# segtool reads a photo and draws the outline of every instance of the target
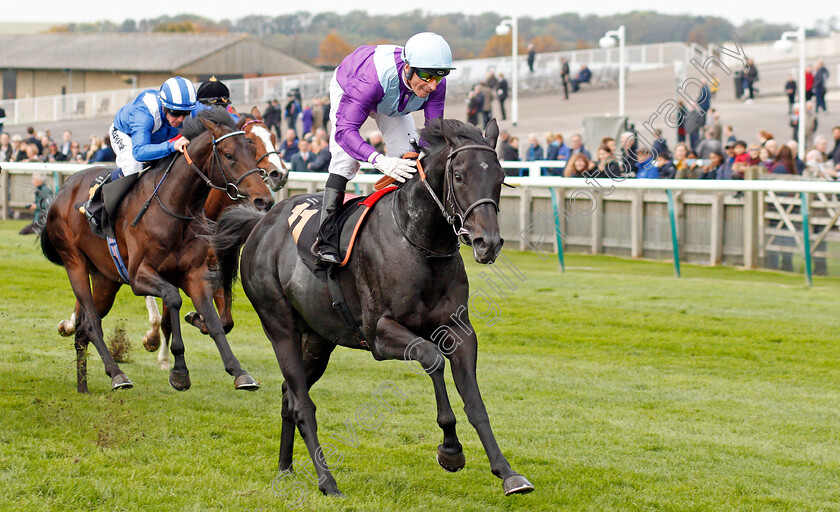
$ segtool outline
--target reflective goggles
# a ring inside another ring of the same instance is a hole
[[[170,114],[171,116],[176,118],[181,117],[188,117],[190,116],[192,112],[188,110],[178,110],[166,109],[166,112]]]
[[[425,82],[429,82],[433,81],[437,82],[441,82],[443,78],[449,74],[450,70],[446,69],[427,69],[413,68],[414,72],[419,78]]]

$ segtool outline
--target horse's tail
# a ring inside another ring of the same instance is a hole
[[[217,284],[222,286],[227,297],[231,296],[232,287],[238,277],[239,250],[246,241],[257,223],[264,217],[265,213],[249,205],[243,205],[227,209],[218,220],[216,226],[216,232],[212,240],[212,246],[216,256],[218,264]]]
[[[45,220],[39,235],[42,252],[49,261],[57,265],[63,266],[63,262],[58,252],[49,237],[49,233]],[[49,208],[44,214],[44,218],[48,219]]]

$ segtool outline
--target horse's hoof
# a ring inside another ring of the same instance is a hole
[[[345,496],[341,491],[336,488],[335,489],[325,490],[322,489],[321,491],[325,496],[329,496],[333,497],[342,498]]]
[[[437,452],[437,461],[442,468],[449,472],[456,472],[464,468],[465,464],[465,457],[462,450],[454,454],[448,454],[442,451],[442,445],[439,445]]]
[[[116,375],[112,378],[112,390],[123,389],[128,389],[133,387],[133,383],[128,379],[126,375],[121,373]]]
[[[161,343],[160,332],[156,330],[150,330],[144,335],[143,342],[144,347],[146,351],[151,352],[157,351],[160,347]]]
[[[184,320],[188,323],[199,329],[203,334],[208,334],[208,330],[204,321],[203,317],[196,312],[189,312],[185,315]]]
[[[254,391],[260,388],[260,384],[251,377],[248,373],[245,373],[236,377],[234,384],[236,390],[243,390]]]
[[[191,386],[191,380],[190,382],[189,372],[178,372],[174,371],[170,371],[169,384],[175,389],[179,391],[184,391],[188,390]]]
[[[503,488],[506,496],[513,494],[526,494],[533,491],[534,487],[526,478],[518,474],[514,474],[503,481]]]
[[[75,333],[75,326],[68,320],[62,320],[58,326],[58,331],[61,336],[65,337],[69,337]]]
[[[158,360],[159,368],[162,370],[166,371],[170,370],[170,360],[168,359]]]

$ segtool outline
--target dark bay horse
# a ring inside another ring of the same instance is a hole
[[[494,150],[499,128],[493,120],[483,136],[475,127],[453,120],[433,122],[421,135],[430,144],[421,158],[428,178],[423,182],[419,173],[396,191],[385,196],[369,214],[363,237],[356,241],[355,254],[338,274],[348,304],[375,360],[413,360],[419,362],[432,379],[437,405],[437,421],[443,432],[443,443],[437,447],[438,463],[448,471],[458,471],[466,465],[444,381],[445,356],[450,362],[452,374],[470,423],[474,426],[489,458],[492,473],[503,480],[504,494],[531,492],[534,485],[513,470],[497,445],[476,380],[477,339],[468,317],[469,286],[457,238],[464,235],[472,245],[476,262],[493,263],[503,246],[496,215],[504,175]],[[233,207],[221,216],[213,242],[224,286],[229,289],[236,276],[239,249],[242,245],[241,277],[244,290],[256,310],[274,350],[284,376],[279,471],[291,471],[295,426],[299,429],[317,471],[320,490],[326,494],[340,494],[318,442],[315,409],[308,390],[323,374],[335,345],[361,349],[365,347],[333,310],[327,284],[311,273],[299,259],[287,217],[291,199],[280,203],[266,214],[251,208]],[[460,333],[457,341],[441,332]]]
[[[182,301],[178,288],[183,289],[204,319],[222,357],[227,372],[234,376],[236,389],[256,389],[258,384],[241,366],[228,345],[223,328],[213,306],[213,287],[207,280],[207,242],[199,238],[194,219],[201,211],[211,187],[227,190],[234,197],[248,199],[259,210],[269,209],[274,200],[256,168],[254,147],[235,126],[229,114],[220,109],[205,112],[185,122],[180,133],[191,141],[186,153],[192,158],[192,164],[179,154],[174,155],[143,175],[121,202],[114,223],[119,249],[125,263],[132,292],[137,295],[160,297],[168,308],[172,323],[172,351],[176,359],[169,380],[174,389],[185,390],[191,387],[178,318]],[[92,233],[84,216],[77,209],[77,205],[87,199],[90,182],[103,168],[92,168],[73,175],[60,190],[50,208],[41,238],[42,251],[50,261],[65,267],[77,301],[75,313],[75,343],[77,355],[77,392],[87,392],[86,349],[89,342],[93,342],[102,359],[114,389],[133,386],[115,362],[104,343],[101,320],[110,310],[117,292],[123,283],[110,255],[107,242]],[[130,225],[143,204],[153,195],[157,197],[134,228]],[[164,171],[167,162],[172,162],[167,176]]]

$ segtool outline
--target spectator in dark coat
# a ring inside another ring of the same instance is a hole
[[[328,141],[321,139],[316,139],[313,143],[312,152],[315,153],[315,157],[309,162],[308,167],[311,172],[328,172],[331,159],[331,155]]]
[[[527,62],[530,72],[533,73],[534,69],[535,58],[536,52],[534,44],[528,44],[528,51]]]
[[[509,92],[509,88],[508,83],[503,74],[499,73],[498,81],[496,87],[496,94],[500,105],[501,119],[506,121],[506,112],[504,104],[508,96]]]

